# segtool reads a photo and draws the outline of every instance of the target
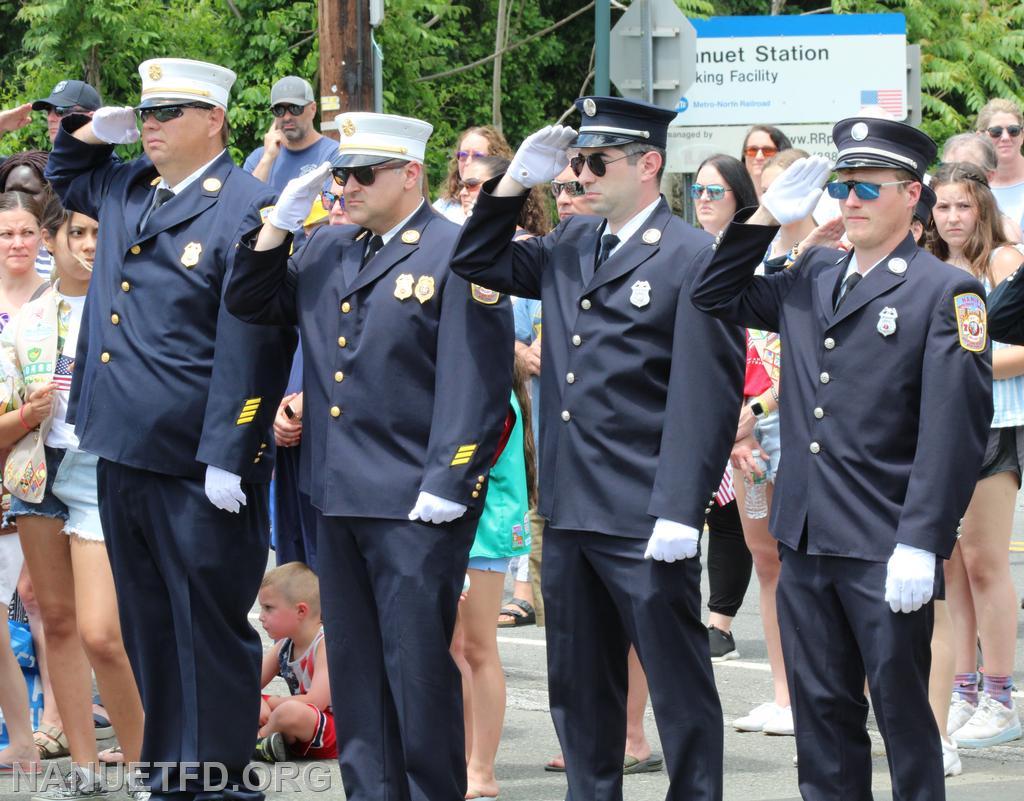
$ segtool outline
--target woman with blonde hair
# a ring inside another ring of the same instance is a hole
[[[975,128],[979,136],[988,136],[995,146],[997,157],[997,167],[989,187],[1000,210],[1018,224],[1024,226],[1024,155],[1020,152],[1024,138],[1024,115],[1019,104],[1011,100],[996,98],[988,102],[979,112]]]

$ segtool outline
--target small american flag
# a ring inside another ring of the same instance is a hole
[[[733,475],[731,465],[727,465],[722,481],[719,488],[714,497],[716,502],[719,506],[723,506],[736,499],[736,496],[733,484]]]
[[[901,119],[906,115],[903,106],[903,89],[880,89],[878,90],[861,90],[861,107],[878,106],[897,119]]]
[[[74,360],[64,355],[58,357],[53,380],[58,389],[62,391],[70,391],[74,366]]]

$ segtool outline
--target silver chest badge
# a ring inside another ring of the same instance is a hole
[[[876,329],[882,336],[889,336],[896,332],[897,325],[896,321],[898,316],[897,309],[890,307],[884,307],[879,314],[879,318]]]
[[[632,285],[631,289],[630,302],[638,308],[644,307],[650,303],[650,295],[651,287],[649,281],[642,281],[638,280]]]

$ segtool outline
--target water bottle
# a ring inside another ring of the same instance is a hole
[[[752,477],[744,476],[745,493],[744,506],[745,515],[751,519],[762,519],[768,516],[767,484],[766,463],[756,455],[760,452],[755,451],[754,459],[762,471],[761,475]]]

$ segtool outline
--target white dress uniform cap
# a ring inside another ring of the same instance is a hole
[[[431,124],[418,119],[393,115],[364,112],[352,112],[337,116],[336,121],[340,137],[338,153],[332,163],[337,167],[369,165],[395,159],[420,162],[424,160],[426,143],[433,129]]]
[[[149,59],[139,66],[139,72],[142,79],[142,89],[139,109],[178,103],[201,102],[227,109],[229,92],[237,76],[232,70],[215,64],[187,59],[169,58]]]

